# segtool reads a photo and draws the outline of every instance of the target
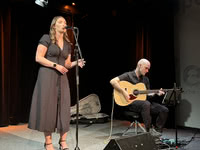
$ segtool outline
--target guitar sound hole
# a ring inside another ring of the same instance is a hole
[[[133,93],[134,95],[138,95],[139,93],[139,91],[138,90],[134,90]]]

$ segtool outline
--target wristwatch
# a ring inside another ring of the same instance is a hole
[[[56,66],[55,62],[53,65],[54,69]]]

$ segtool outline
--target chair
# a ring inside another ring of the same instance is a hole
[[[123,136],[127,134],[125,133],[127,133],[129,129],[134,128],[136,136],[139,132],[138,129],[139,126],[140,128],[143,132],[146,132],[145,128],[143,127],[139,121],[140,117],[140,114],[139,113],[126,110],[124,112],[125,117],[127,117],[127,120],[131,122],[131,123],[127,129],[126,129],[122,135]]]

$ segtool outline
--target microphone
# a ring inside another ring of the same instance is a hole
[[[64,28],[69,29],[73,29],[71,30],[75,29],[79,29],[77,27],[67,26]]]

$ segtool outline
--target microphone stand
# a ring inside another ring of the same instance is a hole
[[[173,104],[174,108],[174,119],[175,133],[175,145],[177,150],[178,146],[178,134],[177,130],[179,129],[177,129],[176,116],[176,107],[179,102],[178,97],[180,94],[181,93],[183,92],[182,89],[178,89],[176,85],[176,83],[174,83],[173,91],[171,92],[169,97],[168,100],[168,105]]]
[[[176,83],[174,83],[174,99],[175,103],[174,101],[175,107],[175,117],[174,121],[175,125],[175,144],[176,148],[175,146],[176,150],[178,147],[177,148],[178,144],[178,139],[177,130],[176,117],[176,111],[177,99],[177,95],[176,91],[177,93],[176,88]]]
[[[78,39],[79,29],[77,27],[72,29],[75,39],[75,58],[77,62],[76,69],[76,78],[77,94],[77,98],[76,113],[76,145],[75,150],[80,150],[80,148],[78,146],[78,127],[79,111],[79,71],[78,60],[79,56],[78,58],[79,54],[82,60],[82,54],[78,43]],[[74,31],[77,30],[77,33]]]
[[[178,95],[183,91],[179,89],[177,89],[176,84],[175,82],[174,84],[173,93],[172,93],[174,97],[174,113],[175,111],[174,115],[175,114],[174,120],[175,130],[175,144],[176,148],[175,146],[176,150],[178,147],[178,134],[177,129],[178,131],[177,127],[176,118],[176,107],[179,102],[178,101]]]

